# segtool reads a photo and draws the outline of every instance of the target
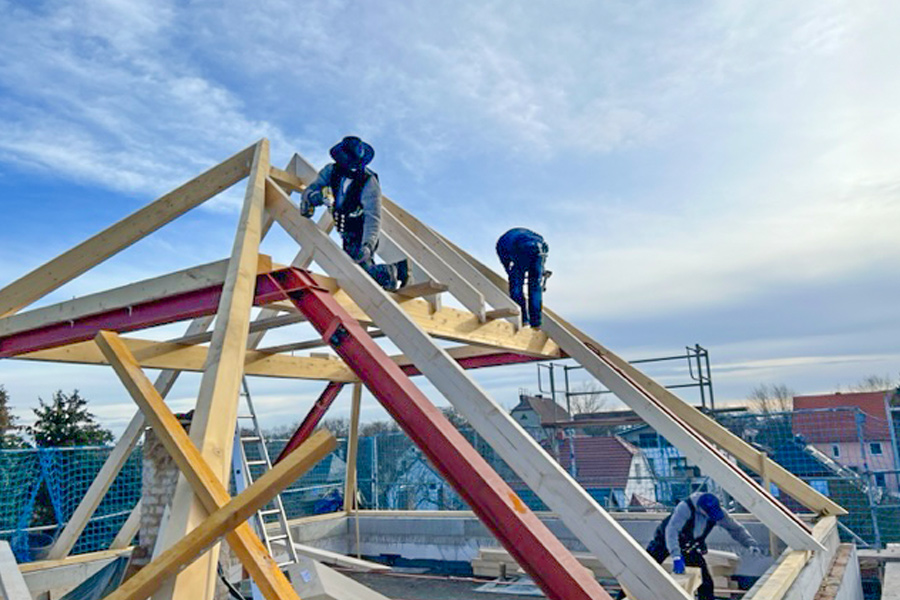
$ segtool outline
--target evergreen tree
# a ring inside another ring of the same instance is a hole
[[[0,449],[22,448],[28,445],[16,431],[20,428],[16,425],[18,418],[11,413],[11,408],[9,405],[9,396],[4,386],[0,385]]]
[[[103,445],[112,441],[114,437],[111,432],[101,427],[95,420],[94,415],[87,410],[87,400],[79,395],[77,388],[71,395],[64,394],[61,389],[54,393],[52,402],[46,403],[39,397],[40,407],[33,410],[38,419],[28,430],[38,447],[53,447]]]

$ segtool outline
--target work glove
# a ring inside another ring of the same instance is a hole
[[[305,197],[301,197],[299,208],[302,215],[307,218],[311,218],[314,214],[314,206]]]
[[[683,574],[685,571],[685,563],[683,557],[674,557],[673,562],[673,572],[676,574]]]
[[[762,548],[759,546],[754,546],[756,545],[749,547],[749,552],[751,556],[763,556],[764,552]]]

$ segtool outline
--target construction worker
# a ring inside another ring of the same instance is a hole
[[[508,276],[509,288],[509,295],[521,308],[523,325],[530,325],[537,330],[542,324],[542,293],[545,288],[546,279],[551,275],[551,271],[545,271],[544,267],[548,253],[548,246],[541,235],[524,228],[514,228],[503,234],[497,242],[496,249],[499,258]],[[528,298],[526,303],[524,290],[526,278],[528,283]]]
[[[664,519],[657,528],[653,539],[646,550],[660,564],[671,554],[673,558],[673,571],[677,574],[684,573],[685,566],[700,567],[702,582],[697,591],[698,600],[714,600],[714,586],[704,556],[707,552],[706,538],[713,528],[718,525],[724,528],[734,540],[750,550],[752,554],[763,554],[762,549],[748,531],[739,523],[727,514],[716,495],[706,492],[695,492],[686,499],[679,502],[671,514]]]
[[[404,260],[390,264],[375,264],[374,260],[379,241],[381,220],[381,190],[377,174],[366,167],[374,157],[374,148],[356,136],[348,136],[329,150],[334,162],[325,166],[303,192],[300,202],[301,213],[308,218],[312,217],[317,206],[326,205],[331,212],[345,252],[387,291],[393,291],[407,284],[409,273],[408,261]]]

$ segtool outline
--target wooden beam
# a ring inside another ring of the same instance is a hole
[[[63,321],[73,321],[90,315],[124,308],[173,295],[202,289],[223,284],[227,270],[228,259],[194,267],[146,280],[10,316],[0,320],[0,337],[6,336]],[[264,273],[272,270],[271,256],[259,255],[257,273]]]
[[[763,469],[763,460],[767,460],[766,469],[772,483],[810,509],[822,515],[842,516],[848,514],[844,508],[811,487],[804,481],[777,463],[764,458],[762,453],[693,406],[688,404],[606,348],[567,322],[550,309],[544,307],[544,312],[572,332],[595,352],[601,354],[620,370],[643,387],[686,423],[756,473],[762,475]],[[442,238],[496,285],[501,286],[507,284],[502,277],[448,240]]]
[[[357,484],[356,480],[357,472],[356,463],[358,446],[360,409],[361,403],[362,383],[355,383],[353,389],[347,449],[347,457],[344,496],[344,511],[349,512],[358,508],[356,503],[357,493]]]
[[[228,482],[242,371],[247,349],[250,315],[255,289],[257,256],[259,252],[265,197],[265,182],[269,169],[269,141],[263,138],[256,146],[245,196],[215,323],[214,334],[210,344],[207,366],[204,370],[191,427],[191,438],[222,482]],[[170,600],[174,598],[211,599],[214,593],[219,546],[215,544],[209,552],[183,571],[175,580],[164,585],[154,596],[154,600]],[[204,512],[184,477],[180,477],[172,501],[172,512],[163,537],[163,548],[168,548],[200,523]]]
[[[386,222],[394,219],[407,228],[455,271],[484,295],[485,300],[496,309],[512,309],[518,316],[519,308],[507,293],[508,288],[501,288],[497,286],[472,265],[439,235],[385,196],[383,205],[384,211],[388,216]]]
[[[781,556],[761,581],[748,592],[747,598],[763,600],[781,600],[796,581],[814,554],[808,550],[788,549]],[[821,518],[815,525],[813,529],[813,536],[823,547],[823,552],[818,555],[832,554],[833,550],[824,550],[829,536],[833,534],[837,526],[837,517],[830,516]],[[828,560],[823,566],[822,576],[827,568]],[[818,582],[811,591],[818,589]]]
[[[215,195],[228,188],[247,176],[257,144],[254,144],[173,191],[161,197],[143,208],[34,270],[0,291],[0,317],[8,316],[51,292]]]
[[[414,298],[432,295],[444,292],[448,290],[450,286],[430,280],[415,284],[406,286],[396,291],[397,295],[407,298]]]
[[[688,596],[672,580],[596,501],[498,405],[462,370],[456,362],[411,320],[409,316],[339,249],[335,243],[313,226],[284,195],[268,199],[267,207],[282,227],[300,243],[311,243],[316,246],[317,262],[340,283],[341,287],[374,321],[466,419],[500,456],[566,525],[592,553],[606,561],[607,568],[640,599],[688,600]]]
[[[130,546],[139,532],[141,519],[142,507],[141,499],[136,504],[111,543],[110,550],[122,549]]]
[[[4,540],[0,540],[0,596],[6,600],[31,600],[32,596],[21,572],[8,542]]]
[[[382,226],[385,234],[391,238],[401,251],[412,258],[440,282],[448,286],[448,291],[477,317],[480,322],[485,322],[485,296],[448,264],[426,243],[415,235],[387,211],[382,210]]]
[[[142,600],[155,591],[164,580],[174,574],[198,555],[210,544],[243,523],[274,497],[317,463],[336,447],[336,440],[328,431],[319,430],[284,460],[265,473],[249,487],[225,505],[211,513],[199,526],[139,571],[108,596],[107,600]]]
[[[109,332],[102,332],[97,335],[96,341],[129,393],[141,409],[154,431],[181,471],[181,475],[192,488],[200,504],[199,511],[200,521],[229,502],[230,498],[221,477],[188,436],[179,422],[148,380],[134,358],[116,334]],[[277,600],[281,598],[296,598],[290,585],[248,523],[244,520],[227,535],[228,542],[268,600]]]
[[[570,358],[574,360],[630,407],[650,426],[684,454],[691,462],[697,466],[790,546],[796,549],[825,550],[815,539],[806,525],[736,465],[732,463],[708,441],[637,383],[611,364],[601,355],[596,354],[553,317],[545,314],[542,327]]]
[[[138,410],[119,439],[59,536],[48,554],[48,559],[63,559],[69,554],[92,516],[141,437],[145,426],[145,421],[142,412]],[[180,372],[172,370],[161,372],[154,385],[161,397],[165,398],[173,386]],[[126,539],[124,543],[117,538],[120,547],[129,546],[140,523],[130,515],[120,532]],[[205,330],[212,323],[212,317],[205,317],[192,321],[187,330],[188,334]],[[96,344],[88,343],[96,349]],[[134,531],[129,537],[128,531]]]

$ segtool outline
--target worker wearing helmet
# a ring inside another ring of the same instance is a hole
[[[514,228],[503,234],[497,242],[496,249],[499,259],[507,273],[509,284],[509,296],[520,306],[523,325],[529,325],[537,330],[542,324],[542,293],[546,279],[552,273],[544,269],[549,247],[541,235],[524,228]],[[524,289],[527,278],[528,298],[526,302]]]
[[[671,514],[665,518],[657,528],[653,539],[646,550],[658,563],[662,563],[670,554],[673,558],[673,571],[678,574],[684,573],[685,566],[700,567],[702,582],[697,591],[698,600],[714,600],[714,586],[704,556],[707,552],[706,538],[715,526],[720,526],[726,530],[734,540],[750,550],[754,554],[762,554],[761,548],[746,528],[726,513],[716,495],[706,492],[695,492],[686,499],[679,502]]]
[[[336,228],[341,235],[344,251],[386,290],[393,291],[407,284],[409,272],[407,259],[391,264],[375,264],[374,259],[378,246],[381,226],[381,190],[377,174],[366,167],[374,157],[374,148],[356,136],[348,136],[329,150],[334,162],[325,166],[303,192],[300,202],[301,213],[307,217],[312,217],[317,206],[326,205],[331,211]]]

